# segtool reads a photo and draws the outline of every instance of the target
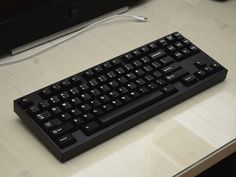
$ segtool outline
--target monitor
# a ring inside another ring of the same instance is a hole
[[[53,39],[74,31],[82,27],[91,21],[114,12],[116,13],[120,13],[126,10],[128,5],[134,0],[65,0],[0,0],[0,40],[1,38],[0,55],[11,52],[13,54],[20,52]]]

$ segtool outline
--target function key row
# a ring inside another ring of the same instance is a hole
[[[165,51],[175,59],[178,61],[180,61],[186,58],[199,52],[199,49],[194,45],[187,39],[182,36],[182,35],[178,33],[174,33],[172,34],[167,36],[163,38],[151,43],[147,45],[134,50],[134,51],[128,53],[123,56],[123,60],[128,62],[131,61],[149,53],[151,53],[150,57],[159,57],[163,55],[166,55],[166,53],[162,53]],[[156,51],[153,53],[151,52]]]

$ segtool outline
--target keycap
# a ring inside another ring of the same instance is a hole
[[[142,63],[146,64],[150,62],[151,60],[147,57],[142,57],[141,60]]]
[[[70,135],[65,135],[57,139],[57,144],[60,146],[58,147],[65,148],[71,145],[72,143],[73,145],[76,141],[75,138],[74,138]]]
[[[90,69],[90,70],[85,71],[84,74],[85,79],[86,78],[90,78],[96,75],[95,74],[93,71],[93,70]]]
[[[160,59],[160,62],[164,65],[168,65],[174,62],[174,60],[170,57],[167,57]]]
[[[133,65],[136,67],[142,66],[142,63],[140,61],[136,60],[134,62],[133,60]]]
[[[132,80],[136,78],[136,75],[132,73],[129,73],[126,75],[128,79]]]
[[[84,133],[89,135],[90,134],[97,130],[99,128],[99,124],[93,121],[88,123],[84,125],[83,124],[83,129]]]
[[[122,102],[118,100],[113,100],[111,103],[112,105],[118,107],[118,106],[122,105]]]
[[[75,109],[71,109],[71,111],[70,111],[73,116],[75,117],[79,115],[81,115],[82,112],[81,109],[77,108],[73,108]]]
[[[175,42],[175,46],[178,48],[182,48],[184,46],[181,42],[177,42],[176,44]]]
[[[211,66],[207,66],[202,69],[208,74],[208,75],[213,73],[214,71],[214,70]]]
[[[90,121],[95,117],[93,115],[89,113],[86,113],[81,116],[84,121],[86,122]]]
[[[158,39],[158,43],[159,43],[161,47],[165,47],[169,44],[167,40],[163,38],[159,40]]]
[[[94,79],[93,79],[89,81],[89,84],[93,87],[97,86],[98,84],[98,82]]]
[[[58,96],[54,96],[49,99],[50,103],[54,105],[60,102],[60,98],[59,100]]]
[[[77,126],[79,126],[83,124],[84,122],[85,121],[81,118],[75,118],[71,121]]]
[[[107,76],[110,78],[115,78],[117,75],[112,71],[111,71],[107,73]],[[104,79],[104,83],[106,80],[107,79]]]
[[[65,122],[71,119],[73,117],[68,113],[64,113],[59,116],[60,120],[63,120],[61,121]],[[79,114],[78,113],[78,115],[79,115]]]
[[[116,66],[120,65],[121,61],[119,58],[115,58],[117,59],[113,59],[109,62],[114,66]]]
[[[101,92],[97,89],[93,89],[92,91],[91,89],[91,94],[92,92],[93,96],[97,96],[100,95]]]
[[[44,129],[49,130],[56,127],[57,126],[59,126],[63,123],[58,119],[54,119],[50,120],[46,122],[43,124],[44,128]]]
[[[190,86],[197,82],[197,80],[195,76],[191,75],[188,75],[182,78],[182,83],[186,86]]]
[[[179,39],[183,39],[183,37],[180,33],[176,32],[172,35],[174,35],[176,39],[181,40]]]
[[[88,104],[84,104],[79,107],[84,111],[88,111],[92,109],[91,108]]]
[[[61,87],[66,88],[70,86],[71,85],[70,81],[66,80],[65,80],[60,83]]]
[[[62,109],[67,110],[73,107],[72,106],[69,102],[65,102],[61,104]]]
[[[164,87],[163,86],[162,91],[165,91],[163,92],[169,95],[174,93],[178,91],[176,87],[173,85],[168,85]]]
[[[149,50],[150,49],[146,46],[143,46],[143,48],[142,46],[140,50],[143,52],[148,52]]]
[[[46,111],[45,111],[41,113],[40,113],[35,116],[36,121],[40,122],[40,123],[50,118],[52,115],[50,112]]]
[[[119,86],[119,83],[115,81],[112,81],[108,83],[111,88],[115,88]]]
[[[54,114],[58,114],[62,112],[62,110],[58,107],[57,106],[52,108],[51,107],[51,112]]]
[[[101,105],[101,102],[96,99],[95,99],[90,102],[92,106],[97,107]]]
[[[188,73],[186,70],[182,69],[180,70],[179,70],[165,77],[167,78],[165,78],[168,82],[172,83],[170,82],[175,82],[176,81],[185,75],[189,74]]]
[[[178,51],[174,53],[174,56],[177,61],[181,61],[183,59],[184,55],[180,52],[178,52]]]
[[[181,69],[181,67],[177,65],[170,65],[172,66],[168,66],[161,69],[163,73],[168,74],[180,69]]]
[[[152,65],[154,67],[157,69],[161,67],[161,64],[158,62],[153,62]]]
[[[101,66],[97,66],[93,68],[93,71],[97,74],[103,72],[103,68]]]
[[[148,65],[144,67],[144,71],[149,72],[153,71],[153,68],[149,65]]]
[[[132,90],[137,88],[137,85],[132,82],[126,85],[127,87],[128,88]]]
[[[162,79],[158,79],[157,81],[156,79],[156,84],[160,87],[162,87],[166,85],[168,83]]]
[[[105,103],[106,102],[110,101],[111,99],[106,95],[102,95],[104,96],[100,96],[100,100]]]
[[[38,107],[41,109],[45,109],[50,107],[50,105],[48,101],[43,101],[39,103]]]
[[[194,73],[197,78],[201,79],[205,79],[207,75],[205,71],[200,70]]]
[[[33,102],[27,98],[22,98],[24,99],[21,99],[19,103],[20,103],[20,105],[24,108],[26,108],[33,105]]]
[[[103,65],[104,68],[106,69],[110,69],[112,66],[110,62],[105,62]]]
[[[133,55],[130,53],[128,53],[123,56],[124,61],[130,62],[133,58]]]
[[[128,81],[125,77],[122,77],[118,78],[118,81],[122,84],[124,84],[128,82]]]
[[[84,83],[80,85],[79,84],[79,88],[83,91],[85,91],[89,89],[88,85]]]
[[[173,45],[169,45],[168,47],[167,45],[167,50],[172,53],[176,51],[177,50]]]
[[[127,88],[123,86],[124,87],[119,88],[119,91],[123,94],[125,94],[129,92],[129,90]]]
[[[123,66],[127,69],[126,70],[130,71],[134,69],[134,68],[131,64],[127,64]]]
[[[175,41],[175,37],[174,39],[173,35],[170,35],[165,38],[170,42],[171,42]]]
[[[39,106],[34,105],[30,107],[29,110],[28,110],[31,115],[34,115],[40,111],[41,110],[37,107]]]
[[[82,83],[81,80],[81,78],[77,76],[72,76],[70,79],[70,82],[71,80],[72,84],[77,85]]]
[[[79,105],[83,102],[77,97],[76,97],[72,99],[71,100],[72,104],[75,106]]]
[[[222,69],[223,68],[220,64],[216,63],[212,64],[211,67],[215,70],[213,71],[218,71]]]
[[[150,55],[150,56],[153,60],[158,59],[159,59],[164,56],[165,56],[166,53],[162,50],[160,50],[151,54]]]
[[[138,49],[137,49],[132,52],[135,56],[138,56],[142,54],[140,50]]]
[[[49,88],[43,88],[45,89],[41,90],[40,95],[44,98],[49,98],[51,96],[52,92]]]
[[[79,88],[74,87],[70,89],[69,92],[70,95],[75,96],[79,95],[80,93],[78,89]]]
[[[187,39],[183,39],[182,42],[186,45],[190,45],[192,43]]]
[[[197,61],[198,62],[194,62],[194,65],[199,69],[201,69],[205,67],[206,66],[207,66],[205,62]]]
[[[151,75],[147,75],[146,77],[145,75],[145,79],[149,82],[153,81],[154,79],[155,78]]]
[[[191,52],[186,48],[185,48],[180,51],[186,56],[190,54]]]
[[[140,76],[144,75],[145,73],[145,71],[141,69],[137,69],[139,70],[135,70],[135,74],[139,75]]]
[[[147,45],[149,46],[149,48],[153,49],[157,49],[158,47],[155,43],[151,43]]]
[[[189,47],[190,51],[195,53],[199,51],[199,49],[194,45],[192,45]]]
[[[103,75],[102,75],[98,77],[98,80],[101,82],[106,82],[107,80],[107,78]]]
[[[85,94],[81,94],[80,96],[83,101],[87,101],[91,99],[91,96],[87,93],[83,93]]]
[[[110,104],[106,104],[102,106],[103,110],[105,111],[109,111],[113,109],[113,106]]]
[[[120,96],[118,92],[114,91],[112,91],[108,93],[111,97],[116,98]]]
[[[58,83],[56,84],[55,84],[51,86],[51,90],[55,93],[57,93],[62,90],[62,88]]]
[[[56,128],[51,130],[50,133],[52,137],[57,137],[64,134],[73,128],[73,127],[72,123],[67,122],[67,123],[64,124]]]
[[[158,79],[159,78],[163,76],[163,74],[161,72],[157,71],[153,73],[154,78]]]
[[[70,96],[68,92],[63,92],[58,96],[62,99],[65,100],[69,98]]]
[[[100,85],[100,90],[104,92],[106,92],[110,91],[110,88],[106,85],[102,85],[101,87]]]

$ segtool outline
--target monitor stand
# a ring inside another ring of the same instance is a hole
[[[74,32],[79,30],[87,26],[110,16],[124,13],[128,11],[129,9],[129,7],[127,6],[124,7],[119,9],[112,12],[108,13],[96,18],[91,20],[84,23],[82,23],[78,25],[59,32],[49,36],[36,41],[30,43],[19,47],[14,49],[11,51],[11,55],[15,55],[28,50],[45,43],[49,42],[53,40]]]

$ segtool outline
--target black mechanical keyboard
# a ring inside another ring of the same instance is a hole
[[[27,95],[14,101],[14,110],[17,114],[32,130],[37,136],[58,159],[63,162],[117,135],[134,126],[167,109],[224,80],[227,74],[227,69],[214,60],[178,32],[169,35],[105,62]]]

